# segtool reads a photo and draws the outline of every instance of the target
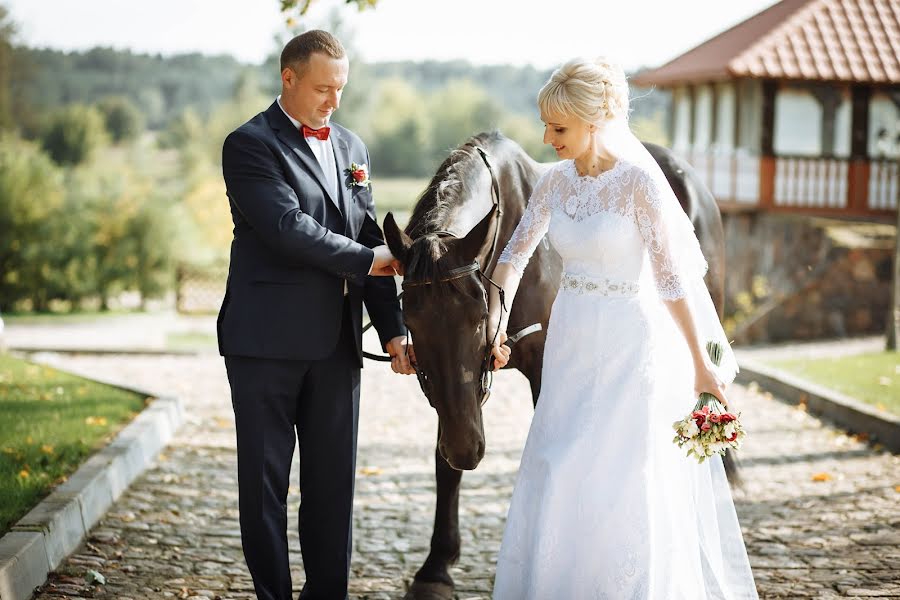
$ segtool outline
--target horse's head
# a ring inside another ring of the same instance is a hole
[[[487,296],[480,271],[474,267],[475,261],[490,252],[494,228],[499,226],[492,210],[464,237],[431,233],[414,240],[398,227],[392,215],[388,214],[384,222],[385,239],[392,252],[405,267],[403,307],[404,318],[414,340],[419,382],[439,417],[439,452],[455,469],[474,469],[484,456],[485,442],[481,406],[485,398],[486,355],[488,350]]]

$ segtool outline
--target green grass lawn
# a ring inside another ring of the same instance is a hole
[[[30,363],[7,355],[0,355],[0,536],[79,466],[89,455],[102,446],[145,406],[146,399],[139,395],[63,373],[51,368]]]
[[[376,206],[380,220],[389,212],[399,213],[408,215],[415,203],[430,181],[428,178],[385,178],[383,179],[373,179],[372,187]],[[405,225],[405,219],[398,224]]]
[[[880,352],[837,358],[828,358],[805,360],[774,361],[769,364],[821,385],[841,392],[879,408],[900,415],[900,353]]]

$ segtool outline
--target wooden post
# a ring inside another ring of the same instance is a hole
[[[863,85],[855,85],[851,87],[852,101],[851,138],[850,161],[848,167],[848,187],[847,210],[853,213],[860,214],[868,211],[868,195],[870,167],[868,152],[869,106],[871,95],[871,87]]]
[[[775,98],[777,90],[777,82],[770,80],[762,81],[762,101],[761,105],[762,121],[760,147],[761,151],[760,168],[759,202],[760,208],[766,209],[774,207],[775,161],[775,155],[773,146],[774,138],[775,110]]]

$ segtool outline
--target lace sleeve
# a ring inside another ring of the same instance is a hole
[[[646,246],[659,295],[662,300],[675,300],[685,297],[686,293],[678,265],[677,249],[672,244],[671,225],[666,218],[666,212],[674,207],[664,207],[664,202],[678,202],[671,190],[661,190],[657,181],[647,173],[638,171],[634,186],[634,211],[637,224]],[[676,209],[681,212],[680,205]]]
[[[534,251],[548,230],[551,212],[550,199],[554,168],[541,176],[534,188],[525,211],[512,236],[498,259],[498,263],[510,263],[519,275],[523,276],[526,267]]]

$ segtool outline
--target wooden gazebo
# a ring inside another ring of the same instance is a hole
[[[900,0],[784,0],[656,69],[642,72],[632,79],[640,87],[654,86],[672,91],[672,107],[668,127],[673,150],[685,157],[702,175],[723,209],[806,213],[844,218],[893,219],[900,189]]]

